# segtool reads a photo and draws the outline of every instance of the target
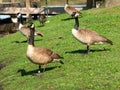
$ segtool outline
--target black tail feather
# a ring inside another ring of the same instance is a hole
[[[112,45],[113,45],[113,42],[112,41],[108,39],[107,42]]]
[[[62,60],[58,61],[62,64],[64,64],[64,62]]]
[[[43,37],[43,35],[39,33],[37,33],[37,35]]]

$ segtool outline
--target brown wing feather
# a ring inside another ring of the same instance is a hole
[[[37,35],[43,37],[43,34],[38,31],[39,30],[35,30],[35,35]]]
[[[93,41],[90,43],[94,43],[93,44],[97,42],[99,43],[100,42],[105,42],[110,44],[113,45],[113,42],[105,37],[99,34],[95,31],[86,29],[82,29],[81,32],[86,33],[86,35],[84,34],[82,34],[86,36],[86,37],[89,36],[91,37],[91,41]]]
[[[24,36],[29,37],[30,35],[30,29],[26,27],[21,27],[20,32],[21,30],[21,32]],[[43,37],[43,35],[37,30],[36,29],[34,35],[37,35]]]
[[[99,42],[106,42],[112,45],[113,44],[112,41],[101,35],[100,35],[96,32],[92,30],[86,29],[85,29],[76,30],[79,32],[76,34],[76,38],[83,43],[90,44],[88,45],[93,44],[97,43],[96,44],[98,43],[99,45]]]
[[[69,6],[67,6],[66,9],[69,10],[73,11],[74,12],[78,12],[78,10],[73,7]]]
[[[38,54],[41,54],[49,56],[53,59],[58,59],[63,58],[61,56],[49,49],[45,48],[35,47],[36,50]]]

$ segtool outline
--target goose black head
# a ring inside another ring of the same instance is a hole
[[[35,27],[35,25],[36,24],[32,23],[30,28],[34,29]]]
[[[18,23],[18,20],[17,15],[11,15],[11,19],[13,23]]]
[[[23,17],[21,16],[23,15],[19,12],[18,14],[17,12],[17,18]]]
[[[16,14],[17,16],[18,22],[22,24],[24,24],[24,21],[22,17],[22,14],[20,12]]]
[[[35,24],[32,22],[28,22],[30,23],[26,26],[29,28],[34,29],[35,28]]]

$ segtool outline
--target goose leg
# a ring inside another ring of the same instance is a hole
[[[90,50],[90,46],[88,44],[87,46],[87,54],[89,54]]]
[[[39,74],[41,73],[40,69],[41,71],[41,65],[39,65],[38,75]]]
[[[33,74],[35,76],[40,76],[41,75],[41,71],[39,70],[41,70],[41,66],[39,64],[39,68],[38,72]]]
[[[44,66],[43,71],[44,73],[45,71],[45,67],[46,69],[47,64],[44,64],[43,68]]]

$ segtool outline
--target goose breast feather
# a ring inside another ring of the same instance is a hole
[[[35,47],[31,45],[29,45],[27,51],[27,56],[30,60],[31,61],[34,63],[39,64],[43,64],[48,63],[54,60],[55,59],[59,59],[60,57],[60,56],[49,49],[45,48]]]

